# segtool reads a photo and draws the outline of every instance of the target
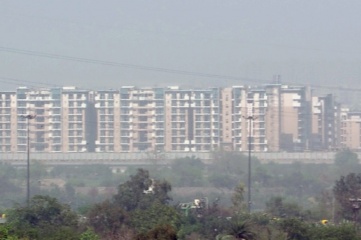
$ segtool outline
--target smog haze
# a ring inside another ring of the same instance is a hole
[[[73,85],[84,88],[99,89],[116,89],[123,85],[155,86],[182,85],[188,87],[200,87],[266,83],[271,82],[275,74],[282,76],[282,80],[288,83],[311,84],[338,86],[357,86],[361,75],[359,64],[361,49],[359,42],[361,36],[360,25],[360,16],[361,2],[356,0],[344,1],[329,0],[309,1],[286,1],[282,0],[256,1],[235,0],[221,1],[212,0],[202,1],[169,1],[165,0],[153,1],[140,0],[132,1],[98,1],[92,0],[82,1],[36,0],[32,1],[2,0],[0,12],[0,51],[2,62],[0,66],[0,87],[5,90],[12,90],[20,85],[35,86],[54,86]]]

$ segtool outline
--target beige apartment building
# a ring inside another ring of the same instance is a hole
[[[96,119],[97,123],[95,148],[96,152],[139,152],[164,151],[164,89],[160,88],[138,88],[130,86],[128,87],[123,87],[119,90],[103,91],[97,91],[95,94],[95,99]]]
[[[220,91],[218,88],[204,89],[184,90],[177,87],[169,87],[165,92],[164,108],[165,126],[164,124],[165,136],[164,142],[165,140],[164,151],[211,151],[220,148]]]
[[[1,92],[0,105],[1,103],[0,113],[1,125],[0,134],[1,152],[25,152],[27,149],[28,125],[29,127],[30,150],[34,152],[79,152],[90,151],[92,139],[89,140],[87,119],[91,116],[87,116],[89,105],[89,92],[84,90],[78,90],[74,88],[32,89],[24,87],[20,87],[14,92]],[[26,119],[27,115],[35,116],[35,119]]]
[[[305,87],[290,86],[278,84],[273,84],[259,87],[252,87],[236,86],[223,89],[221,98],[222,128],[222,145],[237,151],[248,151],[249,136],[251,136],[251,150],[259,152],[272,151],[294,151],[306,149],[310,127],[310,114],[308,114],[310,107],[311,94],[309,89]]]
[[[246,86],[235,86],[223,88],[185,89],[178,87],[156,88],[139,88],[132,86],[125,86],[117,90],[88,91],[70,87],[42,89],[19,88],[13,92],[0,92],[0,152],[24,152],[27,148],[27,119],[21,116],[36,115],[35,119],[29,119],[31,151],[40,152],[147,152],[151,153],[166,152],[207,152],[219,149],[246,152],[250,146],[252,151],[263,152],[318,150],[329,150],[346,147],[359,150],[360,145],[359,114],[339,107],[332,95],[320,96],[312,96],[310,88],[303,86],[291,86],[279,84],[270,84],[256,87]]]
[[[121,124],[120,92],[116,90],[107,90],[105,91],[99,91],[95,92],[94,97],[94,103],[96,114],[96,119],[93,120],[96,122],[96,129],[93,130],[96,131],[95,152],[122,152],[121,143],[121,137],[120,122]]]
[[[24,139],[21,136],[22,135],[26,137],[26,131],[22,131],[18,132],[18,128],[17,123],[18,119],[17,108],[16,92],[1,92],[0,95],[0,152],[18,152],[18,144],[17,146],[18,141],[17,137],[19,133],[20,135],[20,139]],[[24,138],[25,142],[26,145],[26,138]],[[26,125],[20,127],[26,127]]]
[[[311,90],[305,86],[292,86],[277,84],[265,85],[267,98],[266,121],[267,131],[266,129],[267,137],[267,141],[269,144],[269,151],[301,151],[309,149],[309,138],[311,130],[311,117],[310,113],[311,109]]]
[[[361,149],[361,112],[351,112],[348,108],[344,108],[340,111],[342,112],[341,117],[342,115],[341,124],[341,142],[340,144],[342,148],[348,148],[352,150],[356,150],[356,151]]]
[[[279,84],[274,85],[266,85],[265,88],[267,99],[267,106],[265,115],[266,121],[265,120],[266,128],[266,137],[268,145],[268,151],[275,152],[280,151],[281,147],[280,143],[281,141],[281,133],[282,129],[281,125],[282,115],[282,111],[281,92],[281,88]]]
[[[74,87],[63,87],[61,93],[60,123],[61,129],[61,152],[81,152],[94,151],[94,145],[95,137],[94,130],[96,126],[96,121],[94,107],[94,93],[90,91],[77,89]],[[50,114],[54,114],[54,109]],[[56,122],[55,121],[54,117],[51,118]]]

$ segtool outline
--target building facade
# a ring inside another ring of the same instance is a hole
[[[341,148],[360,149],[360,114],[341,107],[331,94],[323,96],[313,96],[311,90],[305,86],[291,86],[279,84],[270,84],[261,86],[235,86],[222,88],[184,89],[177,87],[155,88],[139,88],[132,86],[124,86],[117,90],[106,90],[92,91],[79,89],[72,87],[37,89],[22,87],[13,92],[0,92],[0,152],[26,152],[29,131],[30,151],[35,152],[146,152],[152,153],[167,152],[208,152],[220,149],[234,151],[248,151],[250,146],[253,152],[306,151],[314,151],[333,150]],[[33,119],[27,119],[27,115],[37,116]]]

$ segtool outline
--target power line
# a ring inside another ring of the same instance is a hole
[[[269,84],[272,82],[269,80],[234,76],[218,74],[206,73],[190,71],[158,67],[125,63],[121,63],[113,61],[109,61],[79,57],[69,56],[57,54],[35,51],[14,48],[2,47],[0,45],[0,51],[3,52],[26,55],[59,60],[72,61],[84,63],[100,65],[133,69],[141,70],[146,71],[152,71],[173,74],[189,76],[194,76],[206,78],[210,78],[222,80],[226,80],[241,81],[255,84]],[[307,86],[318,89],[328,89],[335,90],[348,91],[361,92],[361,88],[356,88],[336,86],[331,86],[316,84],[307,84]],[[297,85],[303,85],[302,83],[288,82],[282,82],[282,84]]]
[[[173,69],[158,67],[153,67],[149,66],[132,64],[115,62],[113,61],[108,61],[93,59],[78,57],[68,56],[56,54],[41,52],[12,48],[0,47],[0,51],[4,52],[8,52],[18,54],[48,58],[60,60],[74,61],[78,62],[94,64],[110,66],[128,68],[136,69],[140,70],[153,71],[167,73],[183,75],[203,77],[210,78],[224,79],[231,80],[240,80],[253,83],[255,82],[261,83],[265,81],[258,79],[256,79],[223,75],[197,72]]]
[[[27,87],[33,87],[35,88],[43,86],[44,87],[62,87],[62,86],[54,84],[52,84],[41,82],[25,80],[16,78],[4,77],[0,77],[0,81],[1,83],[5,83],[7,84],[19,86],[19,84],[26,84]]]

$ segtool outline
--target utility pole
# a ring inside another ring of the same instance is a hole
[[[254,116],[247,116],[249,117],[244,117],[247,121],[248,119],[248,212],[251,213],[252,202],[251,199],[251,159],[252,141],[252,121],[256,119]]]
[[[27,205],[29,208],[30,198],[30,120],[35,119],[35,117],[37,116],[28,114],[29,115],[21,116],[21,117],[25,119],[27,119]]]

